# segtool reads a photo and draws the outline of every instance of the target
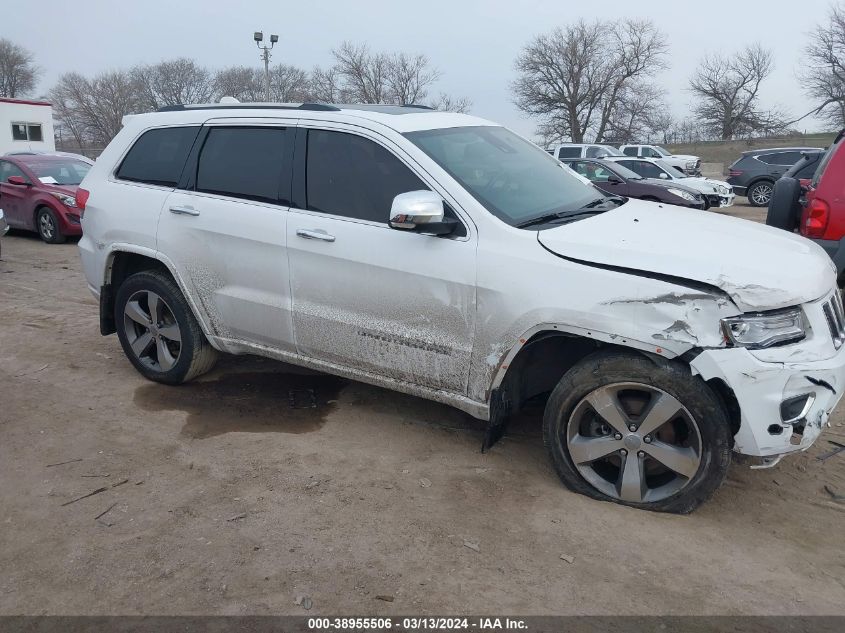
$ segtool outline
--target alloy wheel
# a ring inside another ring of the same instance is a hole
[[[167,372],[177,363],[181,352],[181,331],[172,310],[162,297],[152,291],[144,290],[133,294],[127,302],[124,309],[124,330],[132,352],[143,364],[156,371]]]
[[[773,188],[769,185],[765,184],[761,184],[755,186],[752,190],[751,195],[752,201],[759,206],[765,206],[769,204],[772,196]]]
[[[597,388],[580,400],[569,419],[565,433],[566,446],[573,463],[584,479],[607,496],[631,503],[648,503],[663,500],[675,494],[688,485],[701,466],[702,442],[697,423],[687,409],[673,396],[653,386],[637,383],[615,383]]]
[[[42,212],[40,215],[38,220],[39,224],[39,228],[41,235],[45,240],[49,240],[53,238],[56,230],[55,224],[50,214],[46,212]]]

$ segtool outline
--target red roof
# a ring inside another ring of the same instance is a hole
[[[0,102],[7,103],[11,103],[27,105],[46,106],[52,106],[51,102],[42,101],[26,100],[7,98],[0,97]]]

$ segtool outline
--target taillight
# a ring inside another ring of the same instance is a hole
[[[80,217],[83,217],[87,201],[90,195],[90,191],[80,188],[76,189],[75,198],[76,206],[80,212]]]
[[[739,170],[730,169],[728,173],[729,177],[738,177],[742,175],[743,171]]]
[[[800,233],[805,236],[812,238],[821,238],[824,234],[829,220],[830,212],[830,206],[823,200],[814,197],[809,203],[803,212]]]

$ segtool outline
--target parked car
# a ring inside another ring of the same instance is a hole
[[[4,211],[0,207],[0,238],[8,232],[9,227],[5,219]],[[0,240],[0,257],[2,254],[2,240]]]
[[[700,175],[701,161],[699,157],[691,155],[675,155],[662,147],[654,145],[629,145],[620,145],[620,152],[624,155],[632,157],[647,158],[661,160],[665,163],[675,167],[686,174],[693,175]]]
[[[609,157],[605,160],[616,162],[646,178],[659,179],[677,184],[681,184],[695,189],[704,195],[708,203],[707,208],[714,207],[724,208],[729,207],[733,204],[735,196],[731,187],[725,182],[703,177],[689,176],[680,170],[661,160],[655,159],[638,159],[627,157]]]
[[[799,230],[800,234],[812,240],[826,251],[835,265],[839,286],[845,285],[845,153],[843,139],[844,129],[819,160],[809,186],[803,188],[799,179],[794,176],[780,178],[775,185],[767,216],[767,224],[790,231]],[[834,312],[828,315],[832,323],[841,324],[845,321],[845,314]],[[837,344],[845,342],[845,336]]]
[[[33,150],[16,150],[5,153],[6,156],[36,155],[43,156],[59,156],[77,159],[90,165],[93,165],[94,161],[91,159],[83,155],[75,153],[59,151]]]
[[[92,165],[74,158],[42,154],[0,155],[0,193],[8,225],[13,228],[36,231],[46,243],[63,243],[68,236],[81,235],[80,215],[74,198],[77,187]]]
[[[792,166],[785,172],[783,177],[792,178],[797,178],[803,187],[809,187],[813,177],[821,159],[824,155],[824,150],[807,150],[802,152],[802,158]]]
[[[822,152],[821,148],[793,147],[789,148],[773,148],[753,150],[744,152],[740,158],[729,166],[729,175],[727,181],[734,189],[737,194],[746,196],[750,205],[755,207],[768,206],[770,202],[775,181],[783,175],[787,170],[801,159],[804,152]]]
[[[210,370],[219,352],[266,356],[449,404],[487,422],[483,447],[493,444],[525,401],[546,394],[543,435],[557,474],[569,488],[595,498],[658,511],[689,512],[710,496],[725,478],[732,451],[757,457],[764,467],[813,444],[845,390],[825,385],[845,385],[845,349],[825,318],[826,310],[842,308],[828,256],[803,238],[743,220],[602,194],[540,148],[502,127],[473,116],[398,106],[243,105],[172,106],[168,111],[130,116],[75,192],[84,230],[79,249],[89,288],[99,301],[101,333],[116,333],[130,363],[149,380],[179,385]]]
[[[692,188],[659,179],[647,179],[617,163],[593,159],[564,159],[562,162],[589,180],[599,189],[609,195],[617,195],[699,209],[704,209],[709,206],[702,193]]]
[[[607,156],[621,156],[622,154],[618,149],[612,146],[604,144],[587,144],[566,143],[558,145],[547,151],[558,159],[573,158],[601,158]]]

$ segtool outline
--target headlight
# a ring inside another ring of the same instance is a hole
[[[668,188],[668,192],[669,192],[688,201],[692,202],[696,201],[696,197],[692,194],[686,191],[680,189],[672,188]]]
[[[688,161],[686,164],[687,169],[694,169],[696,164],[695,161]]]
[[[65,194],[56,192],[51,192],[51,194],[66,206],[69,207],[76,207],[75,197],[70,195]]]
[[[721,321],[723,331],[728,340],[735,345],[754,349],[765,348],[781,343],[797,341],[805,338],[805,326],[802,312],[800,308],[793,308],[775,313],[763,314],[749,314],[723,319]]]

